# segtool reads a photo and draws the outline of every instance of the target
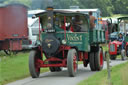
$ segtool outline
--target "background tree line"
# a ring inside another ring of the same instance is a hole
[[[67,9],[71,6],[78,6],[83,9],[92,8],[98,8],[102,11],[102,15],[105,16],[109,16],[113,14],[128,14],[128,0],[53,0],[52,6],[53,4],[54,8],[61,9],[65,8],[64,9],[68,8]],[[47,7],[48,3],[48,1],[52,1],[50,0],[0,0],[0,3],[6,3],[4,4],[11,3],[16,3],[16,2],[25,4],[26,5],[30,8],[28,9],[45,9]]]

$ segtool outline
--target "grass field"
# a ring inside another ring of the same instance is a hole
[[[118,65],[119,66],[112,67],[111,76],[111,81],[112,85],[128,85],[128,61],[127,63]],[[108,85],[107,76],[107,70],[102,70],[104,71],[98,72],[97,73],[86,80],[81,81],[78,85]]]
[[[8,56],[3,53],[1,53],[0,58],[1,58],[0,65],[0,85],[3,85],[10,82],[20,79],[30,76],[28,66],[28,58],[29,54],[28,52],[26,53],[19,53],[16,55],[14,55]],[[48,71],[48,68],[45,68],[44,70],[44,68],[40,71],[44,72]]]

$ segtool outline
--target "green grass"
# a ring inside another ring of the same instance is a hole
[[[1,57],[0,68],[0,85],[2,85],[10,82],[24,78],[30,76],[28,66],[28,59],[29,53],[17,53],[19,54],[15,55],[8,56],[4,54],[1,54],[1,55],[0,59]],[[42,72],[44,72],[48,71],[48,68],[42,68],[44,69],[40,71]]]
[[[114,67],[112,67],[111,75],[111,79],[112,85],[128,85],[128,61],[127,63],[121,64]],[[107,70],[102,70],[104,71],[98,72],[94,75],[90,77],[86,80],[81,81],[78,85],[108,85],[107,74]]]

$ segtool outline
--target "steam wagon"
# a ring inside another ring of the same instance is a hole
[[[68,70],[69,76],[73,77],[76,75],[78,67],[78,61],[83,61],[83,65],[85,68],[89,64],[92,71],[98,71],[102,70],[104,61],[103,60],[103,51],[101,44],[105,42],[105,31],[99,28],[94,28],[96,29],[90,30],[90,28],[89,15],[78,12],[75,12],[67,10],[60,10],[54,9],[51,7],[48,8],[43,12],[36,14],[35,16],[39,18],[39,25],[41,24],[41,28],[39,27],[39,39],[36,43],[36,45],[30,53],[29,60],[29,70],[32,77],[32,78],[36,78],[39,77],[40,72],[40,68],[41,68],[49,67],[49,69],[51,72],[62,71],[61,67],[66,67]],[[80,21],[81,24],[74,24],[74,21],[75,19],[79,21]]]
[[[115,38],[112,42],[112,39],[110,43],[109,41],[109,50],[110,58],[113,60],[115,60],[117,55],[120,55],[121,53],[121,59],[124,60],[125,60],[125,57],[128,56],[128,17],[121,17],[117,18],[118,23],[117,24],[117,29],[116,33],[117,33],[117,38]],[[121,33],[124,38],[124,41],[119,41],[118,38],[119,36],[118,35]],[[122,44],[124,44],[124,48],[122,50]]]
[[[8,54],[9,51],[17,51],[22,50],[22,41],[26,39],[27,39],[28,34],[27,23],[27,7],[23,5],[19,4],[8,4],[10,5],[5,5],[0,7],[0,50],[3,50]]]

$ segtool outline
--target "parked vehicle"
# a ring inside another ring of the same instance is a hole
[[[115,31],[116,35],[115,36],[119,37],[119,35],[120,33],[118,32],[122,32],[122,36],[126,39],[123,41],[122,42],[117,40],[118,39],[112,40],[110,41],[109,45],[109,49],[110,59],[115,60],[117,55],[120,55],[121,53],[122,60],[124,60],[127,54],[127,50],[128,44],[126,43],[128,43],[126,34],[127,30],[126,31],[127,27],[126,25],[128,24],[127,21],[128,23],[128,17],[121,17],[116,19],[118,20],[117,29],[118,29],[116,33]],[[123,46],[126,48],[122,48],[122,44],[126,44]],[[122,24],[122,20],[124,25],[123,26],[122,28],[121,22]]]
[[[28,34],[28,40],[24,40],[24,43],[22,45],[23,49],[32,49],[35,45],[37,38],[37,37],[39,34],[39,19],[37,18],[31,18],[37,13],[43,12],[43,10],[29,10],[28,13],[28,32],[29,36]]]
[[[113,41],[118,39],[118,32],[114,32],[110,34],[109,37],[110,40]]]
[[[9,4],[7,5],[1,6],[0,9],[0,50],[4,50],[6,52],[4,53],[10,54],[10,51],[13,51],[14,52],[22,50],[22,41],[27,39],[28,37],[27,21],[27,7],[23,5],[19,4]]]
[[[50,7],[51,8],[47,8],[44,12],[36,14],[36,17],[38,17],[42,27],[42,28],[43,29],[39,28],[39,37],[38,44],[36,44],[36,47],[30,52],[29,61],[29,70],[32,77],[35,78],[39,77],[40,72],[40,68],[50,67],[49,68],[51,72],[61,71],[62,70],[61,67],[67,67],[69,75],[70,76],[74,77],[76,75],[78,67],[78,61],[83,61],[84,68],[85,66],[86,68],[89,63],[92,71],[98,71],[102,70],[104,61],[103,60],[103,51],[101,44],[105,42],[105,37],[104,35],[105,31],[100,28],[99,28],[92,30],[88,30],[90,29],[89,26],[89,15],[78,12],[74,12],[67,9],[68,10],[60,10],[54,9]],[[73,19],[78,16],[82,23],[81,26],[75,25],[73,25]],[[75,30],[77,29],[76,27],[80,28],[79,32]]]

